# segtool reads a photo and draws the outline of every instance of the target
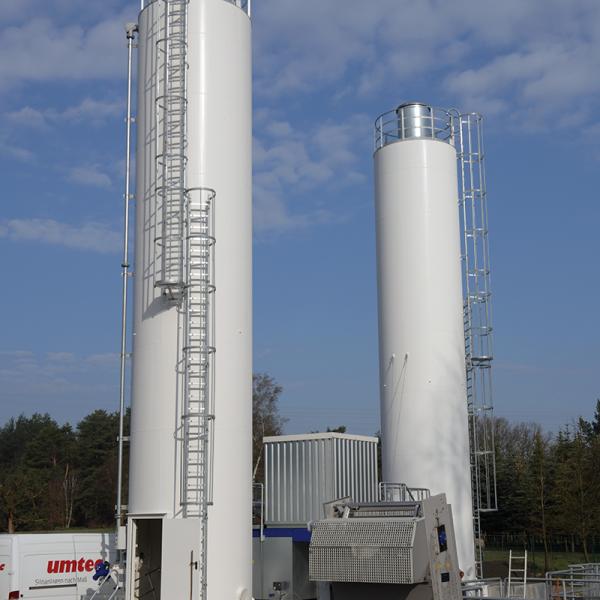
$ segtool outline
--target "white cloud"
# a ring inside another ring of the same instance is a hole
[[[123,113],[124,107],[124,101],[120,100],[109,101],[97,100],[89,97],[84,99],[79,103],[61,110],[46,108],[42,110],[27,106],[6,113],[5,117],[8,122],[23,127],[28,127],[36,129],[48,129],[51,125],[61,123],[78,123],[85,120],[87,124],[99,125],[108,119],[117,117]]]
[[[57,118],[72,121],[80,121],[84,119],[94,121],[117,117],[124,113],[125,105],[123,100],[107,101],[101,101],[90,98],[85,98],[82,102],[75,106],[69,107],[63,111],[58,113]]]
[[[22,18],[28,14],[29,14],[34,4],[34,0],[3,0],[0,4],[0,23],[7,21],[11,21]]]
[[[395,100],[412,96],[410,90],[420,85],[429,84],[432,97],[446,96],[445,101],[472,109],[501,113],[508,111],[525,116],[567,106],[571,99],[595,94],[600,51],[600,3],[595,0],[503,0],[456,0],[446,3],[435,0],[379,0],[374,4],[358,0],[345,0],[343,6],[335,0],[264,0],[256,3],[254,16],[256,92],[260,102],[271,102],[280,97],[327,90],[336,98],[351,98],[354,94],[371,95],[394,88]],[[124,12],[118,0],[90,4],[81,0],[56,0],[41,8],[31,0],[3,0],[0,19],[18,24],[0,31],[0,53],[11,58],[0,63],[0,88],[22,82],[109,79],[123,75],[125,63],[123,53],[123,23],[131,18],[135,5]],[[34,124],[53,117],[40,110],[41,114],[20,114]],[[586,99],[583,107],[577,107],[579,120],[590,114],[593,100]],[[102,115],[102,108],[90,100],[86,116]],[[110,116],[118,113],[120,106],[106,106]],[[492,80],[492,86],[482,90],[485,81]],[[25,16],[34,14],[40,15],[25,21]],[[505,71],[512,65],[515,73]],[[536,60],[544,63],[535,68]]]
[[[0,62],[0,90],[24,82],[52,82],[68,80],[89,80],[119,77],[123,75],[125,66],[123,51],[123,41],[124,37],[122,16],[116,15],[87,28],[77,25],[59,25],[47,18],[39,17],[30,20],[19,26],[8,27],[0,31],[0,55],[11,58]]]
[[[30,351],[22,350],[16,350],[12,351],[1,351],[0,354],[3,358],[17,360],[30,359],[34,357],[34,353]]]
[[[74,394],[79,401],[87,397],[91,388],[96,393],[114,394],[115,399],[118,386],[118,354],[109,354],[81,356],[73,353],[62,351],[44,353],[36,353],[28,351],[1,352],[2,360],[0,367],[0,385],[5,396],[14,400],[26,400],[26,406],[48,402],[49,397],[56,397],[63,403],[67,395]],[[19,405],[16,410],[17,415],[23,408]],[[99,356],[106,357],[102,360],[98,360]],[[8,416],[6,409],[4,416]]]
[[[336,99],[393,91],[398,100],[412,95],[411,89],[429,87],[433,101],[440,95],[451,105],[458,103],[463,109],[502,113],[511,112],[520,123],[540,114],[568,108],[571,114],[566,120],[562,113],[557,124],[565,125],[592,116],[599,85],[597,76],[600,59],[600,3],[595,0],[545,0],[492,2],[485,0],[457,0],[445,3],[432,0],[379,0],[375,4],[357,0],[346,0],[342,6],[332,0],[306,0],[302,3],[277,0],[263,0],[255,9],[257,96],[264,102],[274,102],[276,98],[333,88],[332,94]]]
[[[598,58],[600,54],[600,3],[595,0],[503,0],[456,0],[446,3],[433,0],[379,0],[371,4],[360,0],[345,0],[343,5],[334,0],[264,0],[256,3],[254,16],[256,91],[260,101],[271,101],[284,95],[327,90],[336,98],[351,98],[353,94],[372,95],[393,87],[396,98],[411,96],[410,90],[423,83],[430,84],[432,96],[446,95],[449,104],[459,103],[466,108],[504,113],[508,108],[525,116],[567,106],[571,99],[597,93]],[[135,4],[124,11],[119,0],[91,3],[83,0],[57,0],[42,6],[30,0],[4,0],[0,9],[0,21],[19,23],[0,31],[0,53],[11,58],[0,63],[0,88],[22,82],[109,79],[123,75],[125,63],[123,53],[123,23],[132,18]],[[593,100],[586,100],[577,110],[582,118],[590,114]],[[91,100],[86,115],[102,115],[102,106],[94,107]],[[42,123],[40,115],[29,112],[30,123]],[[492,79],[492,86],[482,91],[483,82]],[[118,113],[118,107],[107,107],[111,115]],[[505,71],[513,64],[515,73]],[[42,110],[43,120],[50,117]],[[544,63],[535,68],[536,60]]]
[[[85,363],[95,366],[103,366],[112,367],[116,366],[119,362],[119,354],[115,353],[103,353],[99,354],[94,354],[89,356],[85,358]]]
[[[9,158],[22,162],[31,162],[35,157],[34,153],[30,150],[19,145],[4,137],[0,137],[0,155]]]
[[[109,253],[118,252],[120,248],[122,235],[106,224],[90,222],[77,226],[59,222],[51,219],[13,219],[0,223],[0,236],[15,241],[39,242],[71,248],[102,253]]]
[[[70,169],[67,175],[67,179],[71,182],[83,185],[87,185],[95,187],[107,188],[111,186],[111,178],[105,173],[101,169],[98,165],[89,165],[87,166],[81,166]]]
[[[43,112],[28,106],[26,106],[18,110],[10,112],[5,115],[6,119],[10,122],[21,127],[30,127],[36,129],[46,129],[48,125],[46,118]]]
[[[370,127],[370,120],[362,115],[356,115],[341,123],[327,122],[315,128],[293,128],[290,123],[270,119],[269,113],[263,113],[259,122],[258,135],[254,142],[254,188],[255,224],[258,231],[282,231],[337,219],[332,211],[316,204],[293,205],[299,194],[340,188],[364,182],[365,176],[359,169],[360,160],[359,156]]]
[[[446,87],[472,109],[476,103],[479,111],[489,114],[500,113],[512,114],[520,125],[531,127],[547,126],[554,127],[578,125],[592,114],[597,95],[600,90],[600,79],[589,75],[600,70],[600,48],[581,41],[575,44],[562,42],[535,45],[497,57],[482,67],[460,71],[447,78]]]

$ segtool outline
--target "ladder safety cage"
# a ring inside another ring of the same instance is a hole
[[[184,508],[184,516],[202,517],[208,505],[212,502],[212,474],[211,463],[213,438],[211,434],[214,417],[214,357],[216,349],[214,345],[215,315],[213,297],[216,290],[214,282],[214,247],[216,241],[214,235],[214,211],[215,191],[209,188],[198,187],[186,191],[185,216],[185,280],[183,300],[179,310],[183,317],[183,340],[181,362],[182,366],[184,405],[182,414],[184,451],[181,504]]]
[[[459,204],[462,233],[461,240],[461,255],[463,270],[463,297],[467,398],[469,426],[474,528],[477,575],[482,577],[481,513],[497,510],[496,475],[491,365],[493,357],[491,290],[488,232],[488,218],[482,126],[482,117],[477,113],[461,114],[455,116],[456,133],[455,138],[459,168]]]
[[[189,0],[155,0],[162,3],[164,15],[161,37],[156,43],[157,60],[155,113],[156,153],[155,161],[156,175],[155,198],[160,217],[157,227],[157,251],[160,255],[160,277],[154,281],[167,299],[175,304],[182,330],[176,361],[182,384],[180,432],[178,436],[181,452],[180,502],[183,518],[199,518],[201,534],[198,570],[201,600],[207,600],[207,545],[208,507],[212,502],[212,476],[214,401],[214,256],[214,209],[215,191],[205,187],[187,188],[188,142],[187,138],[188,14]]]
[[[207,542],[208,508],[212,503],[213,492],[214,424],[215,347],[214,343],[215,325],[214,294],[216,290],[214,281],[215,265],[214,207],[216,194],[211,188],[198,187],[186,190],[184,207],[185,255],[184,281],[182,302],[178,310],[183,317],[183,342],[181,350],[181,359],[183,380],[181,505],[184,518],[199,518],[201,523],[201,541],[199,567],[200,573],[201,598],[206,598],[207,580]]]
[[[187,16],[189,0],[160,0],[164,6],[164,22],[162,36],[156,43],[158,63],[157,70],[157,94],[155,102],[155,122],[158,146],[156,157],[156,194],[161,216],[160,233],[155,240],[160,248],[160,279],[154,283],[171,300],[179,302],[183,293],[184,245],[184,207],[186,188],[187,144]]]
[[[246,13],[250,18],[252,11],[252,0],[223,0],[236,6]],[[140,0],[140,10],[143,10],[147,6],[151,4],[156,1],[165,1],[163,0]]]

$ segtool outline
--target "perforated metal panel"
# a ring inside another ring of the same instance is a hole
[[[405,519],[328,519],[313,523],[310,547],[309,568],[311,580],[324,581],[407,584],[414,583],[413,554],[414,541],[417,521]]]

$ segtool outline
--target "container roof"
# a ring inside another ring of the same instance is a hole
[[[377,437],[333,432],[323,432],[319,433],[315,433],[291,435],[271,436],[267,436],[263,438],[263,443],[272,443],[315,440],[326,439],[337,439],[352,440],[376,443],[379,441]]]

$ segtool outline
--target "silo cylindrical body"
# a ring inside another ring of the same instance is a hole
[[[465,365],[460,238],[456,152],[450,135],[433,135],[440,125],[418,103],[392,117],[390,135],[381,135],[374,157],[378,279],[379,343],[383,481],[430,489],[432,493],[445,493],[452,506],[460,566],[468,578],[474,576],[474,551]]]
[[[185,187],[214,189],[214,292],[211,297],[214,320],[214,376],[211,380],[214,402],[214,414],[211,457],[211,504],[208,508],[207,574],[208,596],[213,600],[248,599],[251,595],[251,533],[252,329],[252,169],[251,23],[245,4],[223,0],[190,0],[187,4],[187,24],[185,104]],[[165,8],[169,3],[159,0],[147,2],[139,17],[138,104],[137,119],[135,259],[131,436],[128,513],[138,534],[129,533],[131,558],[138,546],[145,544],[145,550],[138,562],[162,562],[163,588],[167,560],[178,551],[176,543],[169,549],[166,520],[183,519],[181,477],[183,448],[182,443],[182,338],[184,330],[181,307],[157,283],[161,277],[161,197],[157,190],[162,151],[161,132],[165,109],[160,97],[165,30]],[[180,561],[189,574],[180,585],[190,580],[190,552]],[[162,598],[177,597],[177,591],[163,589]],[[146,525],[155,518],[157,527]]]

